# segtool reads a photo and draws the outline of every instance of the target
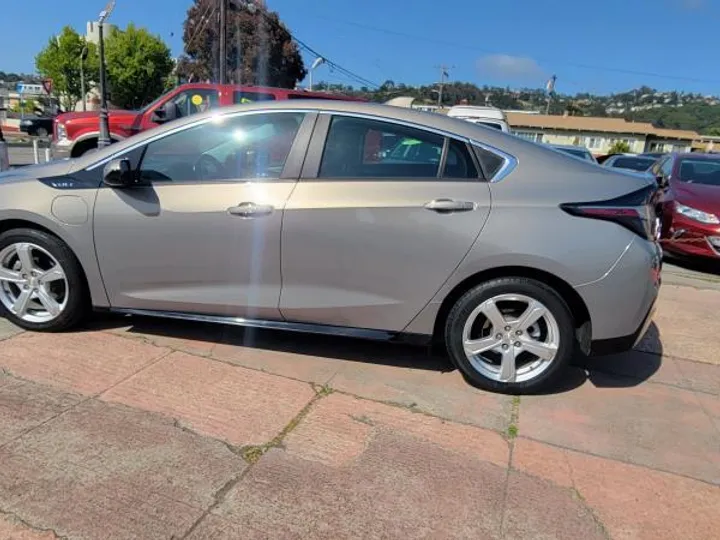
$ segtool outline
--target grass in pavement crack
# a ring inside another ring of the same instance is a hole
[[[519,415],[520,397],[515,395],[512,399],[510,421],[507,430],[507,437],[512,440],[518,436],[519,430],[518,425]]]

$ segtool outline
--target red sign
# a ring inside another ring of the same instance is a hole
[[[46,93],[49,95],[52,93],[53,85],[53,80],[49,78],[48,79],[44,79],[42,82],[43,87]]]

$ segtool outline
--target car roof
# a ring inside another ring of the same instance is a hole
[[[182,118],[140,133],[97,152],[78,158],[76,168],[82,168],[103,160],[116,153],[155,137],[165,131],[171,131],[213,118],[236,114],[269,111],[322,112],[376,117],[380,121],[394,121],[417,126],[420,129],[433,130],[452,136],[477,140],[486,145],[508,152],[528,150],[529,146],[538,146],[530,142],[493,128],[440,114],[405,108],[365,102],[315,99],[307,100],[297,99],[260,102],[227,106]]]

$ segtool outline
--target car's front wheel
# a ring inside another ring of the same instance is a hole
[[[0,235],[0,313],[16,325],[29,330],[60,331],[75,325],[84,315],[87,296],[86,289],[79,263],[69,248],[59,239],[45,232],[32,229],[14,229]]]
[[[491,280],[470,290],[457,301],[448,316],[445,329],[445,340],[451,358],[467,379],[477,386],[488,390],[512,393],[533,393],[552,387],[570,361],[574,348],[574,325],[570,310],[556,291],[541,282],[527,278],[512,277]]]

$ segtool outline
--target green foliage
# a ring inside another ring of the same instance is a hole
[[[227,12],[227,56],[223,60],[226,67],[227,80],[238,84],[272,86],[293,88],[307,73],[297,45],[276,12],[269,11],[263,4],[255,2],[253,10],[236,7],[232,3]],[[181,59],[178,70],[182,77],[190,81],[218,80],[219,29],[213,18],[208,20],[208,13],[214,12],[213,6],[217,4],[217,0],[196,0],[188,10],[184,28],[185,56]]]
[[[166,82],[174,67],[169,48],[160,38],[151,34],[145,29],[130,24],[125,31],[116,30],[105,40],[105,54],[111,102],[119,107],[131,109],[138,108],[158,97],[165,89]]]
[[[34,113],[37,108],[39,108],[38,104],[32,99],[28,99],[17,103],[10,108],[11,112],[18,113],[24,112],[25,113]]]
[[[720,130],[720,105],[712,105],[701,103],[692,103],[679,107],[672,107],[668,106],[632,113],[632,120],[651,122],[658,127],[677,129],[692,130],[710,134],[710,130]]]
[[[626,141],[618,140],[613,143],[610,148],[608,152],[610,154],[615,154],[626,153],[630,152],[630,144]]]
[[[83,47],[88,46],[88,55],[85,61],[85,74],[86,80],[98,81],[99,62],[95,46],[87,42],[73,29],[66,25],[58,36],[52,36],[45,48],[35,57],[36,69],[44,78],[53,78],[54,93],[59,96],[62,107],[66,110],[72,110],[81,96],[80,71],[80,58]]]

